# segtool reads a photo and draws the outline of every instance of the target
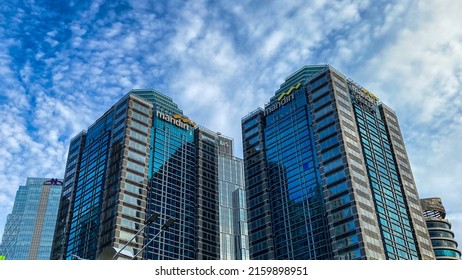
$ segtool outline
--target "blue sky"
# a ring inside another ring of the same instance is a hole
[[[460,143],[462,136],[462,19],[459,14],[462,9],[462,2],[457,0],[343,1],[316,0],[312,1],[204,1],[200,0],[190,1],[21,1],[11,0],[0,3],[0,179],[0,236],[3,232],[7,214],[11,212],[16,190],[29,177],[63,177],[68,145],[71,138],[89,125],[132,88],[154,88],[172,97],[188,117],[199,124],[234,138],[238,156],[242,155],[240,119],[254,109],[265,104],[288,75],[307,64],[329,64],[368,89],[396,111],[400,121],[420,197],[441,197],[457,235],[456,239],[462,240],[462,147]]]

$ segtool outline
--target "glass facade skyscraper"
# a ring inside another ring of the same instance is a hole
[[[160,260],[179,259],[220,259],[219,245],[217,167],[211,163],[218,161],[210,149],[196,140],[196,124],[187,118],[170,97],[153,90],[132,90],[114,105],[93,124],[89,128],[73,138],[70,145],[65,175],[65,182],[53,250],[53,259],[71,259],[75,258],[96,259],[107,247],[120,248],[127,244],[126,249],[138,258]],[[169,218],[175,218],[174,224],[164,231],[160,229]],[[159,218],[143,228],[147,219],[154,213],[159,214]],[[204,155],[208,153],[209,157],[204,161]],[[138,254],[144,246],[144,250]],[[141,234],[135,235],[142,230]]]
[[[220,259],[225,260],[246,260],[250,259],[249,250],[247,216],[247,210],[244,175],[243,160],[229,155],[220,155],[218,161],[219,187],[220,246]],[[224,141],[220,141],[221,146]]]
[[[213,132],[199,126],[195,131],[196,137],[198,168],[198,187],[197,192],[198,198],[197,209],[199,216],[197,224],[198,258],[202,260],[207,259],[219,259],[220,255],[220,231],[218,222],[219,220],[219,207],[218,173],[218,145]]]
[[[86,132],[81,132],[72,139],[70,143],[65,172],[66,175],[60,200],[60,204],[56,224],[56,228],[53,245],[52,246],[51,259],[60,259],[64,257],[67,244],[70,224],[72,213],[69,209],[73,209],[73,205],[75,193],[75,186],[77,183],[77,177],[80,166],[82,150],[85,142]]]
[[[247,188],[250,255],[251,259],[434,259],[431,245],[396,115],[389,107],[379,101],[377,97],[328,65],[304,66],[287,78],[266,106],[253,111],[242,119],[242,126],[246,182]]]
[[[176,218],[178,222],[157,238],[161,246],[154,242],[143,253],[142,258],[159,259],[194,259],[196,254],[194,245],[195,229],[194,209],[195,197],[195,153],[193,128],[170,98],[154,90],[133,90],[121,99],[86,130],[78,135],[71,141],[65,175],[65,190],[62,195],[59,224],[65,228],[56,227],[53,259],[71,259],[75,256],[87,259],[95,259],[107,246],[120,248],[129,241],[143,225],[152,212],[160,213],[160,219],[146,227],[144,234],[139,234],[126,248],[135,255],[143,247],[145,240],[149,240],[159,232],[161,224],[171,217]]]
[[[58,211],[59,201],[62,189],[62,180],[47,178],[27,178],[26,184],[18,188],[16,195],[12,213],[8,215],[4,233],[0,247],[0,254],[9,260],[49,260]]]

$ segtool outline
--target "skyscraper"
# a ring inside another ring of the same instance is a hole
[[[12,213],[8,215],[4,233],[0,247],[0,254],[9,260],[46,260],[50,259],[50,255],[59,203],[62,187],[62,180],[46,178],[27,178],[26,186],[19,186],[15,199]]]
[[[56,227],[54,239],[52,246],[51,259],[63,259],[65,255],[65,252],[69,235],[69,230],[72,214],[73,204],[75,196],[75,191],[78,180],[78,172],[80,168],[81,157],[84,143],[85,143],[86,132],[81,132],[72,139],[70,143],[66,166],[64,183],[59,205],[59,209],[56,223]]]
[[[203,161],[205,155],[215,148],[203,145],[196,138],[195,123],[187,118],[170,97],[153,90],[132,90],[114,105],[93,124],[89,128],[73,138],[70,145],[65,174],[65,182],[55,240],[54,241],[53,259],[70,259],[74,258],[95,259],[107,248],[121,249],[127,243],[126,249],[138,258],[149,259],[220,259],[218,215],[218,180],[217,153]],[[172,217],[176,221],[166,230],[161,230],[162,225]],[[159,218],[151,223],[147,223],[148,217],[155,213],[159,214]]]
[[[245,189],[244,168],[243,160],[235,157],[230,153],[221,153],[218,159],[219,191],[220,247],[220,259],[225,260],[246,260],[250,259],[249,250],[247,216],[247,209]],[[219,135],[219,144],[221,149],[228,149],[228,145],[232,147],[231,140]]]
[[[437,260],[459,260],[461,256],[461,251],[457,248],[458,244],[455,239],[454,233],[451,229],[451,223],[446,218],[446,211],[440,198],[426,198],[420,200],[431,240],[434,252]]]
[[[435,259],[421,209],[417,191],[395,113],[374,95],[328,65],[304,66],[288,77],[264,108],[258,108],[242,119],[243,144],[247,193],[250,249],[250,259]]]
[[[197,205],[197,209],[199,216],[197,224],[198,248],[198,259],[219,259],[220,255],[220,229],[217,221],[219,221],[218,166],[218,148],[217,141],[214,133],[204,128],[198,127],[195,131],[196,137],[196,141],[198,165],[197,180],[198,185],[197,194],[198,198]]]
[[[202,217],[199,223],[199,239],[204,246],[199,246],[199,253],[210,251],[213,247],[213,258],[225,260],[236,260],[249,259],[248,245],[247,214],[244,184],[243,161],[233,156],[233,139],[212,131],[198,125],[195,132],[198,152],[198,174],[199,198],[198,205],[199,211],[205,211],[198,217]],[[213,193],[213,199],[209,198]],[[204,256],[199,259],[206,259]]]

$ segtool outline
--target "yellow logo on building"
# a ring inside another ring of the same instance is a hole
[[[294,86],[290,87],[289,90],[288,90],[280,95],[277,100],[280,101],[286,96],[288,96],[295,90],[300,88],[302,84],[300,81],[299,83],[298,83]]]
[[[265,116],[273,112],[291,101],[295,98],[293,94],[292,95],[293,91],[299,89],[302,85],[301,81],[295,85],[291,87],[285,92],[279,95],[277,99],[277,102],[274,102],[266,107],[265,108],[264,114]]]
[[[378,102],[379,100],[380,99],[373,94],[367,90],[366,89],[362,89],[362,92],[371,98]]]
[[[176,114],[172,115],[173,118],[178,120],[178,119],[182,121],[184,123],[189,124],[194,127],[195,125],[196,127],[196,123],[192,121],[188,118],[180,115],[179,114]]]

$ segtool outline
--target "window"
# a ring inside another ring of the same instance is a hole
[[[313,103],[314,110],[315,110],[320,107],[324,106],[325,104],[330,103],[332,99],[330,95],[327,95],[317,100]]]
[[[248,138],[249,136],[253,136],[252,135],[257,133],[258,131],[258,127],[255,127],[251,129],[250,130],[245,132],[244,137],[244,138]]]
[[[334,228],[334,231],[335,235],[340,235],[344,233],[355,229],[356,228],[355,223],[354,221],[349,221],[349,222],[339,225]]]
[[[330,184],[331,183],[339,180],[345,177],[345,172],[344,170],[340,170],[340,171],[334,173],[327,176],[326,177],[326,184]]]
[[[253,126],[257,124],[258,123],[258,119],[256,118],[252,118],[254,119],[251,119],[243,124],[242,126],[244,131]]]
[[[333,196],[347,190],[348,188],[347,182],[342,182],[337,184],[333,186],[331,186],[328,190],[328,195]]]
[[[335,222],[342,220],[352,215],[350,207],[345,209],[332,213],[332,221]]]
[[[338,244],[338,249],[341,249],[351,245],[359,243],[358,242],[358,237],[355,233],[355,235],[349,236],[345,238],[339,240],[337,244]]]
[[[134,162],[129,161],[128,160],[127,167],[133,170],[137,171],[141,173],[144,173],[145,171],[145,167],[142,165],[134,163]]]
[[[135,234],[124,231],[120,231],[120,238],[127,241],[131,240],[134,236],[134,235]],[[135,240],[137,239],[136,237]]]
[[[325,83],[327,83],[328,79],[327,81],[327,75],[324,75],[320,77],[313,81],[311,81],[310,86],[310,87],[314,89]]]
[[[434,250],[436,256],[439,257],[444,257],[442,256],[451,257],[460,258],[460,253],[450,250]]]
[[[129,133],[131,137],[135,139],[145,143],[147,142],[147,138],[146,136],[134,131],[130,131],[130,133]]]
[[[321,117],[322,116],[326,115],[331,112],[332,112],[333,108],[332,105],[328,105],[324,107],[323,107],[320,109],[315,113],[315,117],[316,119]]]
[[[332,170],[333,170],[338,167],[343,165],[343,161],[342,158],[339,158],[335,160],[328,163],[324,165],[324,172],[326,173]]]
[[[141,183],[145,182],[144,181],[144,177],[142,176],[136,175],[130,172],[127,172],[126,178],[134,182]]]
[[[327,125],[331,124],[331,123],[335,122],[335,119],[333,114],[330,114],[318,121],[317,122],[317,128],[320,129]]]
[[[131,208],[124,206],[122,208],[122,213],[124,214],[135,218],[139,218],[140,216],[140,212],[132,208]]]
[[[439,231],[429,230],[429,233],[430,237],[441,237],[454,238],[454,235],[450,232]]]
[[[346,194],[330,202],[332,209],[337,208],[347,204],[350,202],[350,198],[348,194]]]
[[[135,109],[147,115],[149,115],[149,108],[146,107],[138,103],[134,103],[133,105],[134,109]]]
[[[335,156],[340,155],[341,151],[340,146],[336,146],[338,147],[335,147],[322,153],[321,156],[321,157],[323,161],[327,161],[329,159],[334,157]]]
[[[141,206],[141,200],[140,200],[137,198],[127,194],[124,194],[123,197],[123,201],[130,204],[138,206]]]
[[[147,117],[136,112],[133,112],[133,118],[142,122],[143,123],[148,123],[148,119]]]
[[[326,128],[325,128],[318,133],[320,139],[322,139],[332,134],[336,133],[337,129],[338,128],[334,125],[330,126]]]
[[[129,228],[135,230],[139,227],[138,226],[134,221],[132,221],[125,219],[122,218],[121,221],[121,225],[127,228]]]
[[[142,190],[141,188],[134,185],[126,182],[125,185],[125,190],[126,190],[133,193],[138,194],[142,194]]]
[[[146,148],[145,144],[141,144],[137,142],[131,141],[130,139],[129,143],[129,147],[130,147],[137,150],[144,152],[146,152]]]
[[[132,121],[132,127],[147,134],[148,132],[148,127],[145,125],[139,123],[135,121]]]
[[[427,222],[427,227],[432,228],[441,228],[450,229],[450,226],[447,224],[443,222]]]
[[[355,250],[340,254],[339,255],[339,259],[347,260],[359,258],[361,256],[360,251],[359,249],[355,249]]]
[[[128,151],[128,157],[135,160],[142,162],[146,161],[145,160],[145,156],[132,151]]]
[[[248,144],[248,145],[252,145],[258,142],[259,138],[258,135],[255,136],[247,140]]]

